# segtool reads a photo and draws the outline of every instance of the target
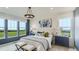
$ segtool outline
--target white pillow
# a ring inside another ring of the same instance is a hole
[[[39,36],[43,36],[43,34],[41,33],[37,33],[34,35]]]

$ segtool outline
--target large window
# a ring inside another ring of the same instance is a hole
[[[20,28],[19,35],[21,36],[26,34],[26,22],[19,22],[19,28],[20,26],[19,30]]]
[[[7,18],[5,21],[4,19],[0,18],[0,44],[7,43],[7,42],[11,42],[12,41],[18,40],[19,38],[18,37],[20,37],[20,36],[25,36],[26,35],[26,31],[28,31],[28,29],[26,30],[26,26],[28,26],[29,22],[28,23],[27,22],[17,21],[16,20],[8,20]],[[26,24],[27,23],[27,24]],[[29,28],[29,27],[28,27]],[[16,38],[17,37],[17,38]],[[3,40],[4,39],[4,40]]]
[[[13,37],[17,35],[17,21],[12,20],[8,20],[8,37]]]
[[[71,19],[69,18],[63,18],[59,20],[59,24],[62,36],[65,36],[70,37],[71,35]]]
[[[12,37],[17,37],[18,35],[21,36],[26,35],[26,22],[19,21],[19,24],[17,21],[13,20],[8,20],[6,21],[2,19],[0,19],[0,39],[3,39],[5,36],[5,38],[9,37],[7,38]],[[5,34],[5,35],[4,36],[4,34]]]
[[[4,38],[4,23],[6,21],[0,18],[0,39]]]

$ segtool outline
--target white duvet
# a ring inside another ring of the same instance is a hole
[[[20,41],[21,42],[25,42],[26,44],[30,44],[34,45],[37,49],[37,51],[44,51],[48,49],[49,47],[50,49],[50,45],[51,41],[50,43],[49,40],[47,38],[39,36],[28,36],[20,38],[19,42]]]

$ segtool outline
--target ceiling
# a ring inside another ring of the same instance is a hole
[[[65,12],[72,11],[76,8],[72,7],[53,7],[52,11],[51,8],[52,7],[32,7],[32,11],[34,15],[41,15],[52,14],[56,14]],[[24,13],[25,15],[27,11],[27,7],[7,7],[9,8],[4,7],[0,7],[0,12],[1,12],[11,15],[22,17],[24,17]]]

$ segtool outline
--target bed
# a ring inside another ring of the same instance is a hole
[[[37,51],[45,51],[49,49],[50,48],[51,48],[52,37],[46,37],[38,36],[34,35],[36,36],[31,35],[29,36],[28,36],[20,38],[21,39],[17,42],[22,42],[28,44],[34,45],[37,49]]]

